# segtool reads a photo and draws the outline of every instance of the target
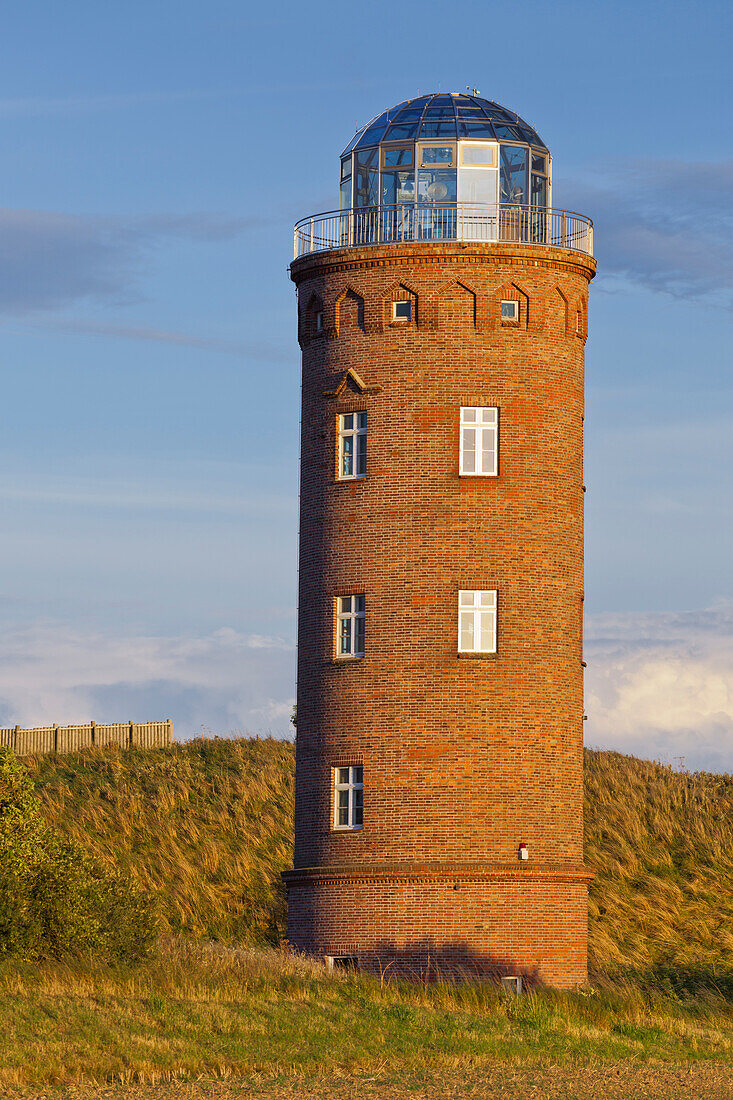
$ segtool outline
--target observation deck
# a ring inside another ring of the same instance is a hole
[[[301,219],[294,228],[294,260],[314,254],[345,248],[407,243],[443,243],[448,242],[516,244],[561,248],[593,257],[593,224],[591,219],[572,211],[512,203],[501,204],[415,202],[343,209],[322,213]]]

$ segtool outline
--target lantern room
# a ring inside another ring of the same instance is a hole
[[[548,149],[533,127],[511,111],[474,93],[437,93],[405,101],[378,115],[357,133],[341,155],[340,206],[341,210],[396,206],[402,204],[474,204],[541,209],[550,206],[551,160]]]

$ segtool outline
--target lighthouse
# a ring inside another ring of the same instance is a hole
[[[595,273],[590,219],[552,205],[552,156],[537,131],[514,112],[474,93],[423,95],[386,110],[357,132],[340,157],[339,209],[303,218],[296,226],[291,277],[297,287],[302,396],[297,726],[294,869],[287,874],[290,944],[332,966],[407,976],[522,976],[525,982],[572,989],[586,981],[587,889],[591,874],[583,864],[583,654],[582,650],[584,345],[587,337],[589,284]]]

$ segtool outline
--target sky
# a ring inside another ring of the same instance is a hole
[[[0,436],[0,725],[173,718],[177,737],[242,732],[290,736],[295,674],[299,372],[294,288],[288,277],[294,221],[337,205],[339,155],[358,125],[418,91],[477,89],[531,121],[554,153],[553,203],[593,217],[599,274],[592,287],[587,362],[586,471],[586,743],[688,766],[733,771],[733,641],[730,340],[733,311],[733,131],[730,124],[733,9],[729,2],[467,2],[452,8],[430,1],[362,5],[162,0],[116,4],[27,0],[4,11],[0,51],[0,142],[4,163],[0,209],[0,333],[3,418]]]

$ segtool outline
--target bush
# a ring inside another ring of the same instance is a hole
[[[59,837],[43,822],[30,778],[10,750],[0,747],[0,956],[34,959],[88,953],[110,960],[130,960],[144,956],[153,942],[155,930],[154,914],[148,902],[121,876],[106,870],[76,842]]]

